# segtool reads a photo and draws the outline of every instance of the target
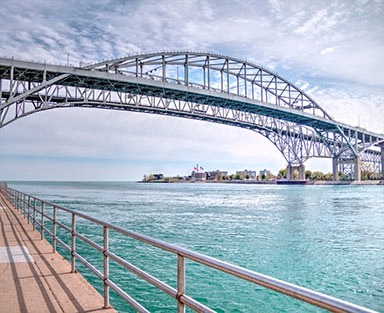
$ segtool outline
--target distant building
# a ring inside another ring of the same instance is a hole
[[[247,169],[243,171],[236,171],[236,176],[240,176],[241,179],[256,179],[257,173],[256,175],[256,171],[247,170]]]
[[[215,171],[210,171],[206,173],[207,175],[207,180],[218,181],[223,180],[228,174],[228,172],[226,171],[221,171],[217,170]]]
[[[193,171],[191,175],[191,181],[206,181],[207,179],[207,173],[205,172],[197,172]]]
[[[259,174],[260,178],[261,180],[263,176],[265,178],[271,175],[271,172],[269,170],[263,169],[265,170],[260,170]]]

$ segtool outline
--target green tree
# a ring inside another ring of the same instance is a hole
[[[367,163],[362,163],[361,170],[361,179],[364,180],[373,180],[380,179],[380,177],[379,173],[377,173],[372,169],[372,165]]]
[[[333,179],[333,174],[329,172],[324,175],[324,180],[328,181],[332,181]]]
[[[312,177],[312,171],[310,170],[306,170],[305,173],[305,178],[307,179],[311,179]]]
[[[319,171],[314,171],[312,174],[312,179],[315,180],[320,180],[324,179],[324,175],[323,172]]]
[[[282,169],[280,170],[279,170],[278,174],[278,178],[286,178],[287,176],[287,169]]]

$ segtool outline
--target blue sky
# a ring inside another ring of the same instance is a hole
[[[16,58],[66,64],[68,55],[71,65],[120,57],[138,52],[172,50],[213,51],[251,61],[273,70],[303,89],[333,117],[340,122],[363,127],[384,134],[384,0],[354,1],[343,0],[321,1],[309,0],[282,1],[278,0],[258,1],[213,1],[205,0],[175,1],[57,0],[1,1],[0,55]],[[286,166],[285,160],[271,143],[259,134],[246,130],[203,122],[145,114],[85,109],[58,109],[29,116],[0,129],[0,179],[55,180],[136,180],[152,172],[187,175],[193,170],[194,164],[198,163],[208,170],[222,169],[232,172],[243,169],[260,170],[266,168],[276,172]],[[331,171],[331,159],[310,159],[305,166],[313,170]]]

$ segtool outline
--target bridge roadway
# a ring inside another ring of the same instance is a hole
[[[4,195],[0,193],[0,309],[0,313],[18,312],[27,313],[50,313],[95,312],[115,313],[114,308],[103,309],[104,302],[103,297],[78,273],[71,273],[71,266],[61,255],[52,252],[52,247],[46,240],[42,240],[39,232],[32,230],[32,225],[28,223],[16,209],[5,199]]]
[[[277,74],[251,63],[215,54],[184,52],[163,52],[161,53],[144,54],[78,67],[53,65],[0,58],[0,128],[20,118],[36,112],[54,108],[81,107],[134,111],[196,119],[225,124],[249,129],[260,133],[272,142],[282,154],[288,163],[288,169],[298,168],[301,178],[304,174],[304,162],[311,157],[324,157],[333,159],[333,173],[337,180],[338,172],[350,171],[353,179],[360,180],[360,161],[373,163],[375,171],[381,173],[384,179],[384,135],[374,133],[362,128],[350,126],[336,121],[307,94]],[[374,146],[381,147],[381,151],[376,150]]]

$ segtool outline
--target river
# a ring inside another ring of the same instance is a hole
[[[384,186],[299,186],[277,185],[197,184],[150,184],[127,182],[10,182],[8,186],[62,206],[83,212],[95,217],[143,234],[191,249],[231,263],[379,311],[384,310]],[[199,300],[219,312],[322,312],[322,310],[268,290],[239,280],[187,261],[187,294]],[[175,283],[174,257],[116,237],[111,239],[111,245],[115,251],[170,284]],[[111,277],[133,293],[136,299],[152,312],[176,312],[175,301],[122,271],[119,267],[111,267]],[[121,312],[133,312],[131,308],[113,295],[112,304]],[[93,276],[81,270],[90,281],[101,291],[101,285]],[[86,232],[94,232],[90,227]]]

